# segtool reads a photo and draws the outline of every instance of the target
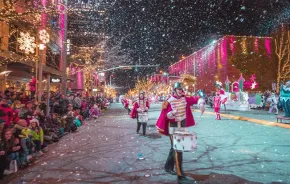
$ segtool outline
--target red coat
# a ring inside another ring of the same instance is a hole
[[[135,102],[133,106],[133,109],[131,110],[130,117],[134,119],[137,118],[137,112],[138,114],[137,110],[140,106],[139,107],[139,103],[138,103],[140,99],[136,101]],[[150,106],[148,100],[146,100],[146,106],[149,110]]]
[[[20,109],[14,109],[13,112],[13,122],[16,123],[20,120],[19,116],[18,116]]]
[[[30,88],[30,91],[35,92],[36,90],[36,78],[33,77],[30,82],[29,84]]]
[[[124,108],[127,109],[128,109],[129,105],[129,101],[126,99],[124,99],[123,102]]]
[[[163,104],[161,113],[157,121],[156,126],[160,134],[169,135],[169,121],[174,122],[174,120],[169,120],[167,116],[167,114],[173,110],[168,100],[170,99],[167,99]],[[197,104],[198,102],[199,97],[184,97],[186,101],[186,107],[185,111],[186,119],[186,127],[194,126],[195,124],[195,123],[192,112],[190,107],[194,104]],[[173,98],[178,98],[174,96],[173,96]]]
[[[9,106],[5,107],[2,107],[2,105],[0,105],[0,109],[1,113],[0,112],[1,116],[0,118],[3,122],[4,120],[4,122],[6,126],[10,126],[12,124],[13,116],[13,112],[12,108],[8,107]]]

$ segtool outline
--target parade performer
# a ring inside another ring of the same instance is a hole
[[[198,104],[199,99],[200,98],[196,96],[186,97],[184,91],[180,82],[176,82],[174,86],[173,94],[169,98],[165,100],[162,106],[162,110],[160,115],[157,121],[156,126],[159,132],[164,135],[169,135],[171,143],[171,148],[167,160],[165,164],[165,171],[173,175],[177,174],[177,178],[179,183],[186,183],[191,181],[185,177],[182,167],[183,153],[173,149],[173,132],[169,131],[170,128],[181,126],[182,127],[191,127],[196,124],[194,120],[192,112],[190,106],[194,104]],[[202,109],[204,110],[205,101],[202,99],[204,103],[199,103]],[[176,168],[176,173],[174,170],[174,164]]]
[[[137,119],[137,134],[139,134],[139,130],[140,130],[142,124],[143,131],[143,135],[146,135],[146,130],[148,119],[148,115],[149,103],[147,99],[145,96],[144,92],[140,92],[139,95],[139,97],[135,102],[133,106],[133,109],[131,110],[130,117],[134,119]]]
[[[270,105],[268,113],[270,113],[268,114],[272,113],[273,109],[275,109],[275,113],[277,116],[279,112],[278,107],[278,101],[276,97],[275,93],[272,93],[270,97],[269,96],[270,101]]]
[[[219,92],[221,99],[221,104],[223,104],[225,111],[226,113],[226,106],[227,96],[223,88],[221,87],[219,91]]]
[[[280,100],[282,104],[284,112],[285,112],[285,117],[290,117],[290,81],[288,81],[287,80],[286,85],[281,84],[280,91]]]
[[[124,108],[128,110],[128,114],[130,114],[129,103],[128,99],[126,98],[128,97],[124,97],[122,100],[122,101]]]
[[[216,96],[214,98],[214,111],[216,114],[216,118],[217,120],[221,120],[220,115],[220,108],[222,101],[221,100],[220,93],[218,92],[216,92]]]

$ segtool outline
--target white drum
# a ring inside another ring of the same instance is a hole
[[[177,151],[188,152],[193,151],[197,148],[197,144],[196,139],[197,138],[195,133],[186,132],[182,132],[178,131],[173,133],[173,149]]]
[[[147,123],[148,121],[148,113],[146,112],[142,112],[144,113],[138,113],[138,122]]]

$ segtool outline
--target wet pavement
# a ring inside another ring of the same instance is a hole
[[[134,183],[138,184],[153,183],[176,183],[176,177],[165,173],[163,169],[169,150],[169,138],[158,134],[155,127],[155,123],[159,115],[161,104],[152,105],[149,114],[148,132],[146,137],[136,134],[136,121],[129,118],[126,110],[122,108],[120,104],[112,104],[109,110],[104,112],[100,119],[88,121],[78,132],[67,135],[57,143],[49,146],[50,150],[36,162],[29,167],[8,178],[1,182],[10,183],[74,183],[78,184],[93,183]],[[199,183],[275,183],[290,183],[290,130],[277,127],[265,126],[243,121],[224,118],[220,121],[215,120],[213,115],[206,114],[201,117],[197,111],[193,113],[198,124],[194,129],[198,137],[198,149],[194,152],[184,153],[184,170],[187,175],[195,179]]]

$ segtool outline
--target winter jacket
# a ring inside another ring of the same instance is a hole
[[[33,142],[34,140],[38,140],[42,142],[44,141],[44,138],[43,129],[39,127],[38,128],[34,128],[30,130]]]

